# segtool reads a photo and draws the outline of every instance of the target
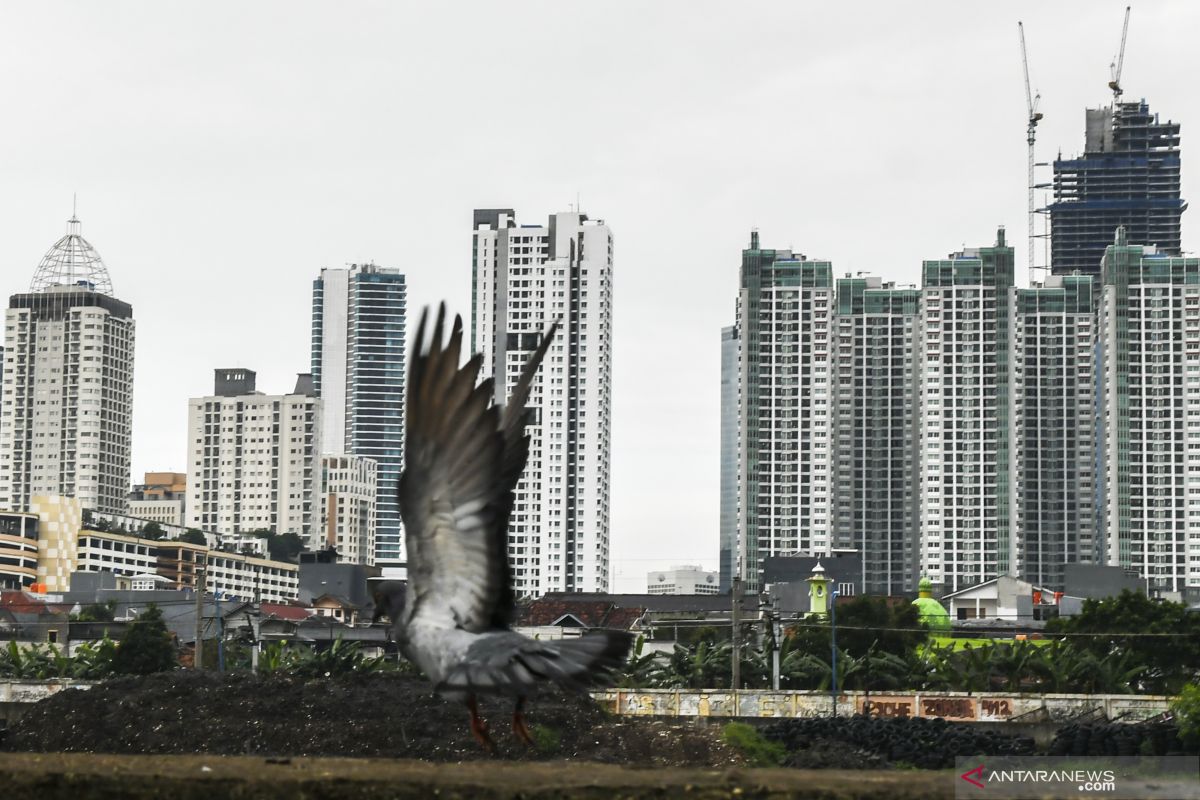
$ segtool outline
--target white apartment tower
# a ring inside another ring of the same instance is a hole
[[[917,590],[920,549],[917,533],[917,496],[919,453],[918,420],[922,410],[918,357],[920,290],[896,286],[876,277],[859,274],[837,280],[834,453],[835,548],[858,551],[862,566],[861,591],[892,596]]]
[[[1095,282],[1089,275],[1053,275],[1030,289],[1013,289],[1014,299],[1010,306],[1011,320],[1012,388],[1010,399],[1013,446],[1010,473],[1017,559],[1012,573],[1040,587],[1063,587],[1065,563],[1102,563],[1102,552],[1097,534],[1095,423],[1096,396],[1095,369]]]
[[[528,407],[529,460],[517,489],[509,529],[509,553],[517,596],[537,596],[551,591],[584,592],[609,590],[609,480],[612,354],[613,240],[609,227],[578,212],[553,214],[546,225],[518,226],[512,209],[485,209],[474,213],[473,258],[472,351],[484,353],[483,376],[494,378],[498,402],[504,402],[548,326],[557,319],[561,326],[535,379]]]
[[[1100,386],[1097,435],[1100,493],[1101,534],[1107,563],[1136,569],[1150,590],[1195,595],[1200,588],[1200,258],[1168,256],[1151,246],[1128,245],[1123,227],[1102,258],[1097,359]]]
[[[131,430],[135,326],[130,305],[114,298],[111,280],[98,252],[81,236],[79,219],[71,217],[66,234],[47,252],[37,269],[29,293],[12,295],[5,319],[2,390],[0,394],[0,508],[27,511],[32,495],[58,495],[76,498],[82,507],[101,512],[123,513],[130,484]]]
[[[1009,333],[1014,268],[1013,249],[1006,245],[1003,228],[994,247],[964,250],[943,260],[924,261],[921,316],[922,412],[920,416],[920,495],[919,522],[922,546],[921,571],[945,591],[954,591],[1000,575],[1011,574],[1017,563],[1009,464],[1011,445],[1010,405],[1011,359]]]
[[[214,395],[189,400],[189,436],[187,526],[224,535],[267,529],[279,534],[294,532],[310,547],[315,546],[318,485],[319,402],[307,373],[300,375],[292,394],[266,395],[255,391],[255,372],[239,369],[216,369]]]
[[[738,370],[738,563],[746,592],[755,592],[761,589],[762,558],[797,553],[822,556],[831,552],[833,523],[831,430],[830,337],[834,299],[831,262],[808,259],[789,250],[762,249],[755,230],[748,250],[743,250],[737,318]]]

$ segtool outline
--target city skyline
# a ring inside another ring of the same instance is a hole
[[[989,10],[930,4],[920,16],[880,5],[878,14],[810,8],[680,13],[681,8],[583,10],[582,39],[550,13],[535,33],[504,11],[478,6],[469,25],[430,10],[363,10],[364,19],[338,21],[302,5],[191,14],[100,9],[23,8],[0,32],[0,61],[23,79],[0,89],[0,100],[19,119],[47,119],[66,93],[80,104],[87,126],[17,126],[7,131],[0,163],[11,180],[0,196],[7,231],[0,237],[6,296],[26,291],[38,258],[60,233],[73,190],[80,193],[79,215],[110,267],[118,296],[136,308],[139,330],[132,473],[184,469],[186,398],[207,394],[211,368],[238,365],[258,369],[264,386],[284,386],[307,365],[310,278],[320,267],[375,260],[409,275],[413,310],[444,298],[465,317],[470,301],[470,252],[461,232],[475,207],[514,207],[535,218],[574,206],[610,222],[617,233],[614,327],[612,542],[615,590],[637,588],[651,567],[694,562],[715,569],[718,545],[719,329],[728,323],[738,255],[752,226],[773,244],[833,262],[835,277],[862,270],[902,283],[916,283],[922,261],[989,238],[1004,223],[1024,264],[1024,112],[1015,22],[1026,21],[1033,81],[1044,97],[1038,161],[1083,152],[1083,109],[1108,103],[1107,65],[1117,46],[1123,4],[1068,4],[1048,8],[1027,2]],[[1165,3],[1134,8],[1125,73],[1126,99],[1146,98],[1154,110],[1189,127],[1200,121],[1200,106],[1177,65],[1198,27],[1197,8]],[[561,101],[548,124],[519,93],[482,114],[478,74],[499,62],[513,84]],[[600,96],[613,120],[574,105],[580,90]],[[455,66],[437,51],[458,34],[466,39]],[[665,59],[657,44],[664,35],[692,41]],[[69,54],[48,62],[39,57],[51,36]],[[1183,160],[1183,195],[1196,185],[1196,161]],[[267,41],[252,33],[269,23],[281,33]],[[427,88],[418,67],[427,62],[438,72]],[[102,41],[112,62],[94,64]],[[306,63],[314,44],[328,57]]]

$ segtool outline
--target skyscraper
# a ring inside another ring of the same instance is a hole
[[[831,405],[830,342],[834,296],[831,262],[810,260],[789,250],[760,249],[758,232],[752,232],[749,249],[743,250],[737,315],[739,418],[738,447],[738,559],[747,592],[761,589],[761,560],[767,556],[799,552],[815,554],[829,553],[832,547],[833,507],[830,484],[833,462],[830,446]]]
[[[1136,569],[1150,589],[1200,594],[1200,259],[1169,256],[1148,245],[1131,244],[1122,228],[1104,256],[1100,290],[1097,360],[1098,395],[1099,507],[1106,562]]]
[[[1014,573],[1038,586],[1063,587],[1065,563],[1101,563],[1102,554],[1097,537],[1095,440],[1096,378],[1094,349],[1096,330],[1093,280],[1086,275],[1050,276],[1042,285],[1014,290],[1015,301],[1011,306],[1012,393],[1010,403],[1013,446],[1009,482],[1013,495],[1017,546]]]
[[[471,350],[484,353],[483,376],[494,379],[497,402],[504,402],[548,326],[557,319],[561,326],[534,381],[528,407],[529,460],[517,488],[509,529],[509,554],[517,596],[536,596],[552,591],[607,591],[609,587],[609,483],[612,357],[613,238],[609,227],[578,212],[552,214],[547,225],[518,226],[512,209],[487,209],[474,211]]]
[[[377,470],[376,493],[375,565],[401,567],[406,562],[397,495],[398,483],[403,466],[407,299],[405,276],[398,270],[369,264],[323,270],[313,284],[312,337],[311,361],[314,386],[322,401],[322,455],[346,455],[373,461]]]
[[[721,332],[720,442],[720,496],[719,591],[723,593],[730,590],[732,577],[737,569],[738,481],[738,326],[727,326]]]
[[[920,416],[920,528],[922,547],[921,571],[949,592],[1009,572],[1016,567],[1016,543],[1013,534],[1009,461],[1011,457],[1010,390],[1012,369],[1009,337],[1011,290],[1014,284],[1014,257],[1001,228],[995,247],[964,250],[941,260],[923,262],[921,362],[924,366],[922,412]]]
[[[892,595],[916,590],[920,554],[917,523],[920,451],[917,428],[921,409],[919,350],[920,292],[914,288],[898,288],[875,277],[861,276],[838,279],[836,314],[835,422],[831,446],[835,453],[835,548],[858,550],[862,562],[862,591]]]
[[[6,313],[0,417],[0,509],[27,510],[32,495],[62,495],[76,498],[84,509],[123,514],[130,483],[132,396],[135,328],[131,306],[115,298],[108,272],[95,248],[81,234],[80,221],[72,216],[65,235],[48,251],[37,268],[29,293],[13,295]]]
[[[1175,255],[1180,253],[1180,222],[1187,203],[1180,198],[1180,124],[1160,121],[1144,101],[1086,110],[1086,136],[1083,156],[1073,159],[1057,159],[1053,164],[1054,203],[1049,206],[1051,225],[1051,263],[1053,274],[1069,275],[1076,271],[1096,277],[1100,271],[1100,262],[1117,226],[1125,226],[1128,240],[1157,246],[1160,252]]]
[[[265,529],[279,534],[296,533],[310,549],[317,545],[319,489],[318,448],[320,437],[320,404],[308,374],[300,374],[292,393],[269,396],[256,391],[256,374],[249,369],[216,369],[213,395],[189,400],[188,433],[187,526],[226,535]]]

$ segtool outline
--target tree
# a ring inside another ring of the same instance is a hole
[[[201,545],[207,545],[207,539],[204,533],[200,529],[190,528],[178,538],[180,542]]]
[[[74,619],[81,622],[111,622],[114,620],[116,605],[116,601],[111,599],[103,604],[96,603],[83,606],[79,613],[75,615]]]
[[[165,538],[165,532],[160,524],[152,521],[143,526],[140,533],[143,538],[154,540],[160,540]]]
[[[1121,673],[1145,667],[1138,675],[1136,688],[1146,692],[1176,695],[1200,673],[1200,615],[1187,613],[1185,604],[1153,600],[1140,593],[1126,590],[1118,597],[1085,601],[1081,613],[1070,617],[1061,617],[1048,621],[1046,632],[1067,634],[1074,649],[1092,653],[1098,663],[1113,654],[1128,654],[1128,660],[1121,665]],[[1115,669],[1116,662],[1108,662]]]
[[[890,604],[883,598],[861,595],[849,602],[837,604],[837,644],[855,658],[860,658],[871,652],[878,654],[887,653],[903,658],[908,657],[928,636],[919,623],[919,610],[909,603]],[[807,619],[795,625],[789,638],[794,638],[790,649],[815,656],[828,662],[831,652],[830,619],[825,618]]]
[[[174,669],[177,665],[176,650],[165,624],[161,610],[155,605],[151,604],[126,631],[119,644],[112,661],[113,672],[120,674],[147,674]]]
[[[304,541],[299,536],[289,531],[285,534],[272,534],[266,538],[266,552],[270,553],[272,559],[279,561],[295,561],[304,547]]]

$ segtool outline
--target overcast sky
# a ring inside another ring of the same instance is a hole
[[[527,224],[574,204],[611,225],[615,240],[612,545],[615,590],[641,591],[647,570],[685,562],[716,569],[718,544],[719,334],[733,319],[740,253],[757,227],[764,245],[832,259],[836,274],[865,271],[903,282],[916,281],[921,260],[993,241],[997,225],[1007,225],[1020,265],[1025,259],[1025,110],[1016,22],[1025,20],[1034,86],[1043,94],[1039,157],[1082,148],[1084,108],[1108,102],[1109,64],[1118,48],[1124,2],[933,3],[667,2],[589,3],[25,2],[2,1],[0,12],[0,292],[25,292],[41,256],[64,231],[76,191],[84,234],[104,257],[118,297],[133,304],[137,326],[133,471],[185,469],[187,398],[211,393],[213,368],[239,365],[257,370],[262,391],[285,392],[308,366],[311,282],[322,268],[369,260],[407,273],[411,310],[442,299],[469,318],[472,208],[512,206]],[[1200,94],[1196,89],[1200,3],[1135,3],[1122,81],[1127,99],[1146,98],[1154,111],[1183,123],[1183,145],[1200,153]],[[1183,159],[1183,194],[1195,198],[1199,155]],[[1195,209],[1184,216],[1184,248],[1193,243]]]

